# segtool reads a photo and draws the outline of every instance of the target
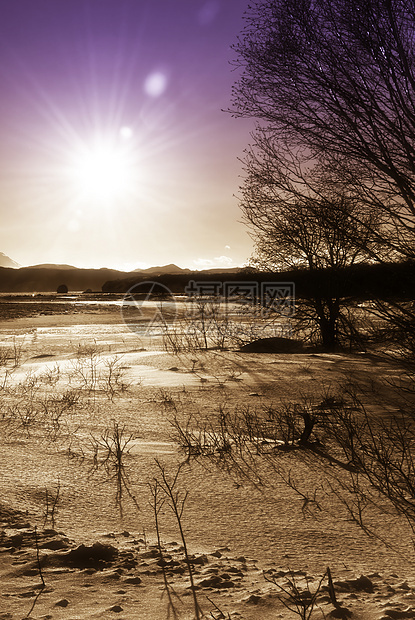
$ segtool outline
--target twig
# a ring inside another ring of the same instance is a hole
[[[175,515],[181,538],[186,562],[189,575],[194,606],[195,616],[196,620],[201,620],[202,614],[197,597],[192,568],[182,523],[182,517],[185,503],[188,496],[187,490],[181,498],[180,492],[176,490],[176,485],[183,463],[178,466],[177,471],[172,481],[168,480],[164,466],[156,458],[155,461],[161,473],[162,481],[159,485],[167,497],[169,506]]]
[[[179,620],[173,599],[173,594],[180,602],[180,598],[169,583],[167,578],[167,574],[165,568],[164,557],[161,543],[159,521],[159,514],[165,502],[159,498],[159,493],[160,485],[157,479],[154,479],[154,483],[149,485],[153,500],[152,504],[154,515],[157,539],[157,543],[159,551],[160,561],[163,576],[164,586],[164,591],[167,593],[168,601],[167,620],[170,618],[170,613],[172,613],[174,620]]]
[[[41,581],[40,589],[32,604],[31,608],[25,618],[29,618],[39,598],[43,591],[46,586],[43,575],[40,560],[39,547],[37,533],[37,526],[35,526],[34,530],[36,550],[37,559],[37,563],[39,574]]]
[[[212,611],[210,614],[213,619],[214,620],[231,620],[231,617],[229,613],[228,614],[227,619],[221,609],[207,596],[206,595],[207,600],[214,606],[216,611],[218,611],[220,615],[219,616],[215,618]]]

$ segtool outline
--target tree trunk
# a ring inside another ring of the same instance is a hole
[[[338,346],[338,323],[340,308],[340,300],[336,298],[327,300],[317,299],[315,301],[315,306],[318,317],[318,321],[322,343],[325,350],[330,351],[335,351]]]

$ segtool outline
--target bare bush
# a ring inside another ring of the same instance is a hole
[[[123,497],[124,495],[124,490],[133,502],[137,509],[139,509],[138,503],[132,491],[130,482],[125,462],[136,436],[133,432],[129,434],[125,426],[114,421],[112,428],[106,428],[99,438],[92,437],[91,442],[93,465],[92,463],[91,472],[95,472],[102,468],[106,473],[109,480],[114,481],[116,489],[115,502],[119,510],[121,518],[123,515]]]
[[[350,391],[347,396],[327,392],[319,403],[304,398],[302,402],[283,403],[276,407],[253,409],[246,407],[231,411],[221,408],[209,419],[193,416],[182,422],[176,415],[172,421],[176,437],[188,460],[197,459],[214,464],[223,469],[239,481],[248,481],[259,487],[267,488],[271,480],[276,478],[293,489],[303,501],[303,510],[311,512],[325,508],[330,512],[333,497],[337,497],[337,508],[343,507],[344,514],[368,534],[379,536],[371,527],[366,515],[373,509],[403,516],[415,532],[415,418],[405,414],[386,416],[372,414],[355,394]],[[296,467],[301,463],[315,472],[315,486],[307,486],[307,482],[296,474]]]
[[[208,299],[201,296],[186,305],[186,309],[173,324],[166,323],[162,324],[163,344],[166,351],[176,354],[203,350],[216,349],[220,350],[242,346],[259,338],[275,336],[286,336],[291,330],[291,326],[287,319],[282,318],[279,312],[264,311],[262,307],[253,302],[244,302],[237,300]]]
[[[326,572],[317,584],[313,592],[311,589],[311,578],[305,577],[306,584],[305,588],[300,586],[298,578],[294,571],[290,570],[283,574],[277,572],[273,570],[269,570],[264,573],[265,580],[273,584],[277,589],[279,593],[278,598],[287,609],[298,615],[301,620],[310,620],[311,617],[316,607],[317,598],[320,593],[324,581],[326,577]]]
[[[156,459],[155,461],[159,471],[160,477],[154,479],[153,484],[150,486],[152,494],[158,534],[159,532],[158,515],[162,506],[164,501],[174,514],[180,534],[186,563],[190,581],[190,589],[192,594],[195,619],[199,620],[204,616],[198,601],[193,575],[193,570],[183,526],[183,514],[188,494],[189,493],[178,488],[178,480],[183,464],[179,465],[174,475],[169,476],[164,465]],[[177,617],[170,590],[172,589],[167,586],[167,591],[169,595],[169,606],[168,611],[173,613],[173,617]],[[165,499],[159,499],[160,493]]]
[[[168,601],[167,606],[167,620],[171,617],[175,620],[179,619],[176,603],[182,601],[175,591],[172,585],[169,581],[165,565],[166,563],[164,558],[163,547],[161,542],[160,523],[160,514],[164,506],[166,500],[165,495],[158,480],[155,478],[152,483],[149,484],[151,496],[151,506],[153,510],[157,539],[157,543],[159,554],[160,564],[162,572],[164,588],[163,589],[164,593],[166,593]]]
[[[95,351],[91,351],[88,355],[83,356],[77,355],[71,362],[71,367],[68,373],[68,380],[70,385],[73,384],[89,393],[95,392],[98,384],[98,365],[99,361],[97,353]]]
[[[43,424],[46,429],[49,438],[56,440],[61,430],[64,417],[68,412],[74,412],[80,403],[81,399],[81,394],[79,390],[70,388],[60,393],[48,394],[38,400],[38,405],[43,414]]]
[[[60,493],[61,487],[59,478],[56,485],[56,490],[53,492],[46,488],[45,489],[45,505],[43,527],[45,527],[49,522],[51,526],[54,530],[56,523],[56,518],[57,510],[60,498]]]
[[[126,368],[121,365],[122,356],[113,356],[104,359],[103,362],[104,370],[100,373],[99,380],[99,384],[110,400],[114,400],[114,398],[117,394],[122,393],[128,390],[129,384],[125,379]]]
[[[59,364],[55,363],[52,367],[46,367],[39,375],[40,380],[47,385],[54,386],[59,382],[61,376],[61,372]]]
[[[71,366],[67,373],[69,384],[77,388],[82,390],[95,397],[99,392],[103,392],[107,396],[109,400],[114,400],[116,395],[124,392],[128,389],[129,384],[125,379],[126,368],[121,364],[122,356],[116,355],[108,357],[99,355],[94,348],[89,348],[84,351],[82,357],[78,354],[71,362]]]

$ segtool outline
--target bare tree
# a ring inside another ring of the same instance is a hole
[[[286,160],[286,169],[290,170],[290,159],[293,153],[308,162],[320,162],[335,181],[341,179],[364,205],[381,209],[388,218],[388,229],[383,231],[383,242],[399,256],[414,257],[415,189],[415,1],[410,0],[263,0],[254,2],[245,15],[246,25],[235,48],[237,55],[236,64],[244,70],[233,91],[233,113],[237,116],[252,116],[264,121],[275,142],[281,146],[280,160]]]
[[[289,170],[280,157],[281,151],[268,131],[258,129],[254,135],[255,143],[246,153],[245,160],[246,179],[242,189],[241,206],[244,220],[248,225],[256,244],[254,263],[263,270],[305,268],[314,273],[320,273],[325,269],[324,286],[316,284],[303,299],[297,301],[297,324],[312,323],[316,324],[325,349],[335,349],[342,331],[350,333],[351,326],[342,310],[344,303],[340,285],[344,277],[344,268],[380,253],[378,238],[382,227],[382,215],[377,208],[368,209],[340,183],[328,183],[322,167],[315,164],[309,171],[301,159],[291,154]]]
[[[329,247],[340,247],[333,235],[334,227],[342,224],[342,210],[332,198],[339,195],[339,184],[351,208],[347,210],[348,240],[344,235],[345,228],[340,229],[339,239],[349,260],[358,260],[350,254],[350,239],[364,251],[370,260],[415,259],[415,0],[262,0],[254,2],[245,14],[246,26],[234,48],[237,55],[236,64],[243,71],[234,88],[232,111],[235,116],[253,116],[262,123],[253,135],[254,143],[246,156],[247,172],[242,206],[246,218],[256,231],[260,257],[270,259],[272,255],[286,258],[292,250],[294,260],[300,260],[295,246],[302,242],[301,254],[307,253],[307,263],[316,262],[313,252],[321,249],[320,233],[330,232]],[[283,235],[271,235],[270,218],[265,222],[264,211],[275,218],[277,193],[283,219],[288,208],[304,218],[304,201],[318,197],[322,205],[330,201],[337,215],[331,217],[327,208],[315,224],[323,228],[311,236],[309,227],[299,227],[291,216],[291,226],[281,227],[281,217],[274,220]],[[414,329],[415,313],[410,304],[383,299],[377,312],[388,320],[398,338]],[[330,327],[338,305],[329,303],[324,312]],[[336,251],[333,256],[341,262],[342,258]],[[271,243],[273,236],[280,246]],[[330,264],[325,253],[323,262]]]

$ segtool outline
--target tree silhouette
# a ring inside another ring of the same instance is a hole
[[[382,231],[382,242],[395,256],[415,257],[414,229],[415,213],[415,0],[264,0],[253,2],[245,15],[246,26],[234,48],[237,54],[236,63],[243,71],[233,90],[232,112],[236,116],[253,116],[263,121],[268,140],[288,174],[293,174],[293,157],[310,167],[317,163],[325,172],[327,183],[341,181],[364,207],[382,211],[389,224]]]

